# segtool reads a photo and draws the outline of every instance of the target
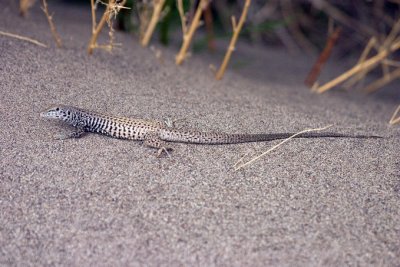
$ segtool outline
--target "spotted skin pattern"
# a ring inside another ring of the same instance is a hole
[[[112,116],[64,105],[57,105],[41,113],[41,117],[59,120],[76,128],[77,130],[59,139],[72,138],[77,138],[88,132],[97,133],[116,138],[143,141],[147,146],[159,149],[159,153],[170,150],[166,142],[173,142],[216,145],[217,144],[233,144],[249,142],[261,142],[287,138],[293,135],[293,133],[253,134],[233,134],[210,132],[203,132],[195,130],[183,130],[167,126],[166,123],[158,121]],[[332,137],[336,138],[340,137],[349,138],[377,138],[377,136],[351,135],[347,135],[336,133],[306,133],[296,136],[296,138],[313,138]]]

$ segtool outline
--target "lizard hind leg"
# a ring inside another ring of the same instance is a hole
[[[149,147],[158,149],[157,156],[158,157],[160,157],[164,151],[169,157],[169,151],[172,151],[172,147],[168,147],[167,142],[164,141],[160,139],[157,133],[153,132],[146,134],[144,141],[144,145]]]

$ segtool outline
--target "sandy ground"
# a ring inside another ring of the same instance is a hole
[[[310,94],[302,83],[313,59],[289,55],[285,52],[241,46],[234,56],[233,65],[245,65],[239,68],[230,69],[223,81],[215,82],[208,68],[209,63],[217,64],[223,55],[193,55],[183,67],[176,67],[172,61],[177,48],[164,49],[165,64],[160,64],[151,50],[140,48],[136,39],[127,34],[117,34],[117,41],[123,43],[123,48],[111,54],[98,50],[90,58],[85,51],[91,28],[89,10],[60,3],[50,5],[65,45],[64,49],[56,49],[39,7],[35,7],[26,20],[17,16],[17,1],[9,1],[0,11],[0,29],[35,38],[50,45],[48,49],[0,35],[0,154],[0,265],[21,266],[119,266],[123,265],[140,266],[306,266],[398,266],[400,255],[400,200],[399,127],[388,126],[387,121],[400,100],[398,90],[386,90],[372,96],[338,90],[322,95]],[[60,125],[40,119],[39,113],[54,103],[63,103],[117,115],[159,119],[169,117],[186,120],[182,124],[202,129],[230,132],[270,132],[293,131],[333,124],[332,131],[363,134],[378,134],[386,138],[378,140],[335,139],[293,140],[245,169],[235,172],[231,166],[245,153],[258,154],[277,143],[207,146],[174,144],[175,150],[170,158],[156,158],[154,151],[138,143],[91,135],[76,140],[56,141],[51,136],[64,129]],[[331,74],[338,70],[334,63]]]

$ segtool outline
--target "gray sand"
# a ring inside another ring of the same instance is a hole
[[[91,28],[89,11],[77,6],[50,5],[65,46],[62,50],[55,48],[47,23],[37,5],[26,19],[17,16],[17,2],[12,0],[0,10],[0,29],[35,38],[50,45],[48,49],[0,35],[0,129],[0,265],[24,266],[28,265],[103,266],[137,265],[264,266],[268,265],[291,266],[398,266],[400,255],[400,201],[399,126],[389,126],[387,122],[400,99],[395,86],[372,96],[336,90],[323,95],[310,94],[302,83],[313,59],[289,55],[285,52],[267,48],[261,49],[240,45],[234,56],[232,66],[242,64],[242,68],[230,68],[223,81],[215,82],[207,64],[217,64],[223,55],[194,55],[180,68],[173,63],[176,46],[163,50],[164,64],[160,64],[150,49],[141,48],[135,38],[127,34],[116,33],[117,41],[123,43],[123,48],[111,54],[97,50],[90,58],[85,51]],[[169,117],[186,120],[181,124],[202,129],[230,132],[270,132],[293,131],[334,124],[331,130],[345,133],[376,134],[387,137],[379,140],[333,139],[293,140],[241,171],[233,172],[232,165],[250,149],[252,156],[264,151],[278,142],[216,146],[174,144],[175,150],[170,158],[155,158],[155,151],[138,143],[91,135],[76,140],[54,141],[52,135],[64,129],[60,125],[42,120],[38,113],[55,103],[68,104],[117,115],[159,119]],[[332,66],[327,78],[342,70],[339,66]]]

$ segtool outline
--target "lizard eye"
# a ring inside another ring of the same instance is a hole
[[[57,107],[56,110],[57,111],[61,110]]]

